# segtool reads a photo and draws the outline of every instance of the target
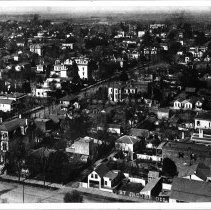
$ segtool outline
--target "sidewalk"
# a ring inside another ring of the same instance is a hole
[[[22,183],[34,185],[42,187],[55,188],[60,189],[65,187],[64,185],[55,183],[47,182],[46,181],[44,186],[44,181],[37,180],[31,179],[26,179],[22,177],[21,177],[19,181],[18,177],[14,176],[6,175],[0,175],[0,180],[4,180],[17,182]]]
[[[84,194],[87,194],[92,195],[96,197],[102,197],[106,199],[115,200],[119,201],[120,202],[132,202],[147,203],[151,203],[155,201],[149,200],[144,200],[146,199],[132,197],[120,195],[117,194],[104,191],[94,188],[89,188],[79,187],[74,189]],[[69,192],[73,190],[73,188],[69,187],[63,187],[65,188],[58,190],[63,193]]]

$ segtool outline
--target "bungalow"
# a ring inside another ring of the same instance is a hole
[[[192,180],[181,178],[174,178],[172,183],[172,187],[169,200],[170,203],[183,202],[211,202],[211,193],[210,195],[211,189],[211,183],[207,182]]]
[[[116,186],[120,181],[123,176],[121,175],[120,171],[110,171],[108,167],[104,164],[102,164],[100,165],[88,175],[88,188],[92,187],[95,188],[112,192],[113,191],[112,188]]]

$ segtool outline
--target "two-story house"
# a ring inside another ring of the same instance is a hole
[[[93,188],[97,188],[101,190],[113,192],[112,188],[116,186],[120,181],[123,177],[123,176],[120,171],[117,171],[111,170],[105,165],[107,164],[101,164],[88,175],[88,188],[93,187]]]

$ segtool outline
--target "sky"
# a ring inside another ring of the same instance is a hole
[[[72,1],[33,1],[29,0],[27,1],[0,1],[0,13],[31,13],[31,12],[35,13],[39,12],[46,13],[46,12],[51,13],[67,13],[72,12],[70,13],[87,12],[116,12],[116,13],[120,12],[143,11],[168,11],[177,10],[198,11],[210,11],[211,5],[211,1],[207,0],[200,1],[196,0],[167,0],[169,1],[161,0],[142,0],[136,1],[138,0],[132,1],[104,1],[100,0],[96,1],[78,1],[80,0]]]

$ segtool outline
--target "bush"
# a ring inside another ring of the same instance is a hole
[[[64,202],[67,203],[82,203],[83,201],[83,196],[76,190],[71,191],[73,192],[69,192],[65,194],[64,198]]]

